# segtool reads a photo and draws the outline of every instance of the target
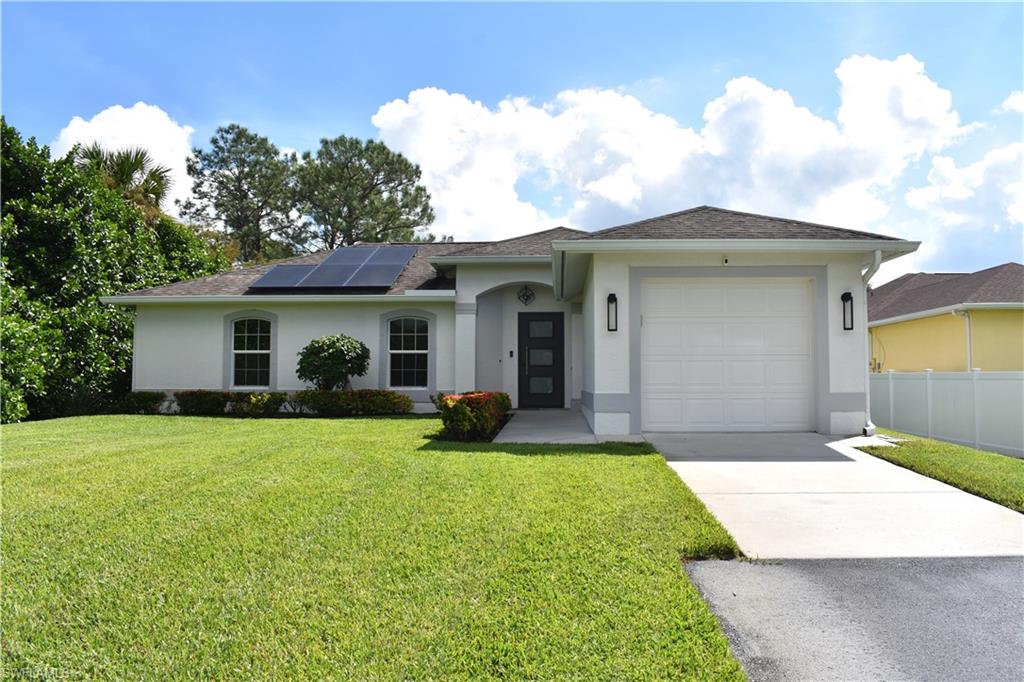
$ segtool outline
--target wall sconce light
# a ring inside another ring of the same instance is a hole
[[[613,332],[618,330],[617,296],[613,293],[609,293],[607,299],[607,330]]]
[[[843,307],[843,329],[848,331],[853,329],[853,297],[851,292],[845,292],[841,295],[841,299]]]

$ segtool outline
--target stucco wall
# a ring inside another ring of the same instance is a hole
[[[639,291],[631,291],[645,270],[659,269],[658,276],[695,276],[736,277],[751,273],[760,276],[807,276],[815,279],[816,370],[816,422],[818,431],[838,434],[859,433],[864,424],[866,403],[866,308],[861,273],[865,265],[862,256],[815,254],[729,254],[729,265],[722,265],[723,254],[676,254],[635,252],[622,254],[594,254],[592,278],[584,293],[585,337],[593,340],[594,374],[591,390],[585,370],[582,400],[597,433],[604,435],[639,431],[639,389],[631,368],[633,356],[639,357],[639,333],[631,333],[631,327],[639,325]],[[845,290],[853,292],[855,307],[855,330],[843,331],[840,297]],[[605,302],[609,293],[615,293],[618,300],[619,332],[607,332]]]
[[[941,372],[967,371],[965,318],[949,313],[940,315],[875,327],[870,330],[871,338],[872,368],[876,371],[918,371],[929,369]]]
[[[366,376],[352,379],[354,387],[378,388],[387,386],[387,378],[380,374],[381,332],[381,315],[389,311],[416,310],[435,315],[436,390],[451,390],[454,383],[454,312],[451,303],[415,303],[406,300],[393,304],[301,304],[247,305],[139,305],[136,312],[133,387],[138,390],[225,389],[225,317],[240,310],[261,310],[277,316],[275,385],[277,390],[299,390],[307,387],[295,375],[297,354],[312,338],[331,334],[344,333],[365,343],[371,351],[370,369]]]
[[[1024,310],[970,310],[972,341],[972,365],[986,371],[1024,371]]]

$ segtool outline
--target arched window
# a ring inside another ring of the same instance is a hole
[[[244,318],[233,321],[232,332],[232,387],[237,388],[268,388],[271,384],[271,322],[265,319],[253,318]]]
[[[388,372],[390,388],[428,388],[429,338],[428,320],[412,317],[402,317],[389,320],[388,325],[389,344],[388,346],[389,362]]]

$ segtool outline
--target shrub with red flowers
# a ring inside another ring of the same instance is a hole
[[[508,394],[503,392],[478,392],[458,394],[440,394],[431,398],[440,413],[443,425],[441,438],[448,440],[469,441],[491,441],[504,424],[511,404]]]

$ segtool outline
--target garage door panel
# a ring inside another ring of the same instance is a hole
[[[794,396],[792,397],[773,397],[767,401],[767,414],[769,423],[782,427],[790,427],[795,429],[804,428],[810,418],[811,408],[810,401],[804,397]]]
[[[737,429],[745,427],[764,427],[766,423],[766,400],[762,397],[757,398],[743,399],[729,399],[728,422],[724,426]]]
[[[726,339],[724,325],[720,322],[692,322],[685,325],[681,336],[682,340],[682,351],[688,353],[703,351],[714,351],[723,348]]]
[[[684,412],[684,422],[693,427],[709,429],[713,430],[721,427],[725,422],[725,402],[723,398],[713,397],[686,397],[683,404]]]
[[[645,307],[647,314],[654,316],[663,313],[674,315],[684,307],[683,292],[678,286],[667,284],[660,285],[652,284],[645,290]]]
[[[695,315],[719,315],[726,305],[726,293],[721,286],[709,286],[695,285],[685,288],[680,288],[676,282],[665,286],[671,286],[681,292],[680,305],[672,310],[666,310],[667,314],[677,315],[680,309],[684,309]]]
[[[679,354],[683,349],[683,326],[681,321],[663,320],[645,321],[645,337],[649,340],[646,346],[648,353],[652,355],[673,354]]]
[[[756,389],[763,391],[766,384],[766,371],[765,362],[758,360],[729,360],[727,365],[729,380],[727,386],[731,388]]]
[[[678,397],[649,396],[643,402],[643,407],[647,422],[654,428],[671,428],[682,422],[682,399]]]
[[[724,362],[720,360],[709,359],[705,360],[685,360],[685,381],[682,385],[691,390],[717,389],[723,386],[724,378]]]
[[[759,353],[763,350],[765,343],[765,328],[762,322],[732,322],[725,325],[726,345],[727,349]]]
[[[739,431],[810,430],[813,418],[813,294],[808,280],[772,279],[698,280],[659,278],[653,287],[644,279],[642,309],[644,320],[642,331],[642,420],[644,429],[672,431]]]
[[[668,389],[677,394],[683,378],[682,366],[684,362],[678,358],[670,358],[668,359],[648,359],[643,362],[644,383],[650,390]]]
[[[719,308],[718,313],[731,316],[738,315],[749,316],[763,314],[765,306],[764,291],[755,285],[748,286],[733,286],[725,289],[725,296],[726,304],[723,308]]]

